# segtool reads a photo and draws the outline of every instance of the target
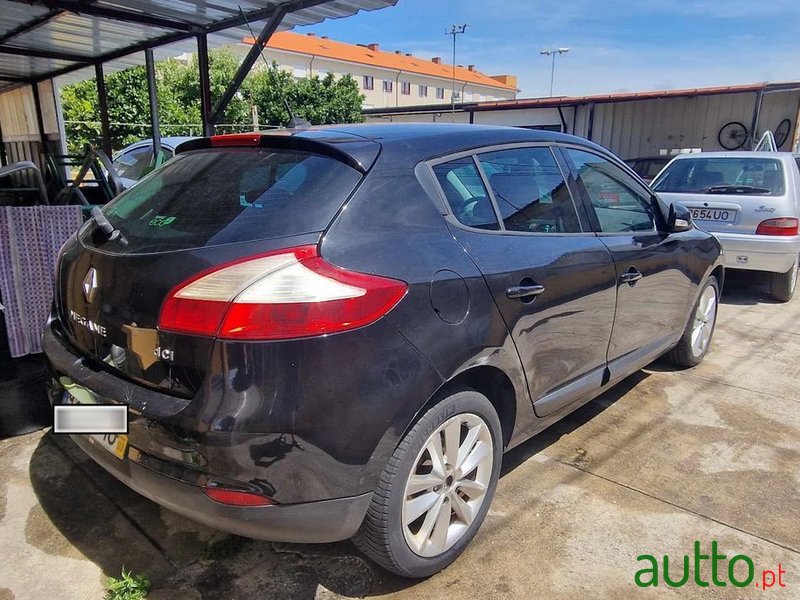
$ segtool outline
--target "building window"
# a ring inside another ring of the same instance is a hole
[[[368,90],[373,90],[374,88],[374,80],[373,76],[369,75],[364,75],[363,78],[363,89]]]
[[[426,85],[419,85],[419,97],[427,97],[428,95],[428,86]]]
[[[439,88],[436,88],[436,99],[440,100],[444,100],[445,98],[445,89],[441,87],[437,87]]]
[[[301,65],[303,66],[294,66],[293,69],[293,76],[296,78],[305,78],[307,75],[307,69],[305,65]]]
[[[402,81],[404,82],[401,82],[401,93],[404,95],[410,95],[411,93],[411,83],[406,81]]]
[[[384,80],[383,83],[383,91],[387,93],[392,93],[393,91],[393,81],[389,80]]]

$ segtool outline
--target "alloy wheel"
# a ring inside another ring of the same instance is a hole
[[[691,345],[693,356],[701,356],[707,348],[713,332],[717,311],[717,294],[715,288],[709,285],[704,291],[699,301],[694,317],[694,323],[691,338]]]
[[[402,511],[402,526],[405,539],[410,549],[419,556],[430,557],[439,555],[451,548],[463,537],[476,517],[484,501],[492,475],[494,450],[491,432],[483,419],[474,414],[465,413],[453,416],[437,428],[429,437],[416,458],[405,487]]]

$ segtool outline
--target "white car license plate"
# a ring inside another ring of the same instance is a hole
[[[736,217],[736,211],[729,209],[694,208],[689,208],[693,220],[723,222],[734,222]]]

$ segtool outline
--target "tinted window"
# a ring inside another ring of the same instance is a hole
[[[572,149],[565,149],[568,156],[573,162],[578,173],[578,179],[585,189],[599,221],[600,231],[613,233],[620,232],[651,231],[656,229],[652,203],[638,183],[623,170],[604,158],[591,153]]]
[[[145,169],[151,165],[153,157],[152,146],[146,146],[137,148],[124,153],[113,161],[113,165],[120,177],[128,179],[137,180],[143,176]]]
[[[333,159],[303,152],[248,149],[213,149],[180,154],[107,205],[103,213],[128,241],[125,246],[118,240],[107,241],[96,235],[93,241],[106,249],[123,253],[154,252],[221,244],[319,231],[326,227],[362,177],[357,171]]]
[[[500,229],[494,210],[475,163],[471,157],[465,157],[449,162],[434,166],[433,170],[443,190],[453,214],[459,222],[467,226],[491,230],[496,230]]]
[[[506,230],[545,233],[573,233],[582,231],[571,196],[550,148],[536,148],[520,148],[481,154],[479,158],[493,192]]]
[[[699,157],[675,160],[654,183],[654,189],[663,192],[692,193],[705,193],[782,195],[784,191],[784,179],[781,161],[773,159],[744,157],[738,158],[720,158]]]

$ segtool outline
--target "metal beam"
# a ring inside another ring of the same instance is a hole
[[[39,132],[42,149],[42,153],[47,153],[47,137],[45,131],[38,86],[38,83],[32,83],[31,86],[33,96],[37,125]]]
[[[764,93],[763,89],[757,92],[751,123],[750,134],[750,141],[751,147],[748,149],[753,149],[758,142],[757,131],[763,100]]]
[[[202,132],[204,136],[208,136],[213,135],[213,124],[209,121],[212,109],[210,90],[209,61],[208,57],[207,34],[201,34],[197,36],[197,47],[200,89],[201,115],[203,129]]]
[[[181,21],[126,9],[107,6],[99,6],[88,3],[82,0],[11,0],[17,2],[21,2],[26,4],[44,6],[59,12],[71,12],[77,14],[97,17],[119,21],[158,27],[180,31],[191,32],[198,31],[201,26],[193,22]]]
[[[108,62],[150,48],[154,48],[185,40],[193,37],[195,33],[179,32],[174,32],[159,37],[150,39],[94,57],[90,59],[92,64]],[[202,32],[213,33],[243,25],[246,21],[252,23],[268,17],[275,11],[275,6],[245,13],[246,20],[241,15],[222,20],[202,28]],[[330,2],[332,0],[299,0],[281,7],[286,14],[309,8]],[[37,76],[35,80],[40,81],[61,76],[85,67],[85,65],[73,65]]]
[[[0,45],[15,37],[37,28],[59,15],[61,11],[55,10],[51,10],[50,12],[43,14],[12,29],[0,36]]]
[[[161,149],[160,134],[159,111],[156,85],[154,59],[152,48],[145,49],[145,58],[147,77],[148,90],[151,118],[151,128],[153,143],[154,164],[158,164],[158,159]]]
[[[99,110],[100,114],[101,130],[101,148],[109,158],[112,156],[112,149],[109,118],[107,93],[105,84],[103,67],[100,63],[95,66],[95,76],[97,89]]]
[[[239,89],[241,85],[260,55],[264,46],[271,36],[277,29],[287,12],[286,7],[277,7],[259,34],[242,63],[240,65],[234,77],[217,103],[209,117],[209,121],[212,125],[217,123],[235,94]]]
[[[86,64],[92,64],[93,58],[89,56],[57,51],[52,51],[18,47],[4,46],[0,46],[0,54],[5,54],[29,57],[61,60]]]

